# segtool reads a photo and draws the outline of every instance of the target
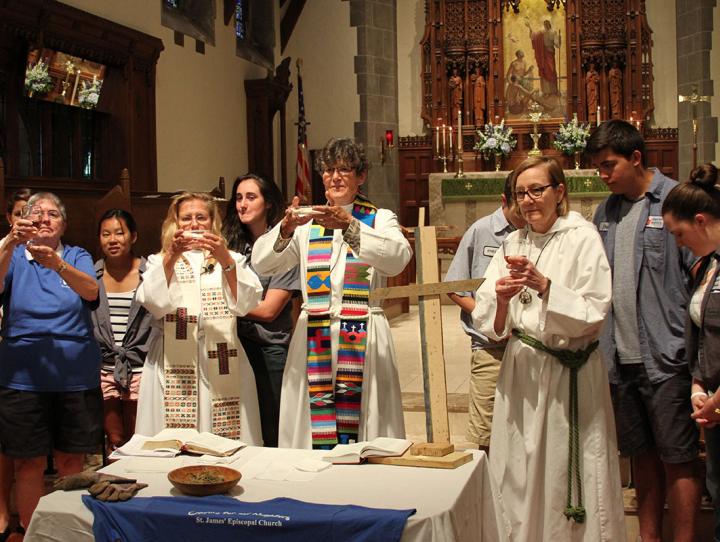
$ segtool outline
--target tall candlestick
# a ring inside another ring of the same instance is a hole
[[[458,120],[457,143],[457,150],[459,156],[462,152],[463,148],[462,143],[462,113],[459,109],[458,112]]]
[[[601,109],[599,105],[597,107],[597,112],[596,125],[599,126],[601,122]]]
[[[442,155],[446,157],[446,126],[444,123],[442,126]]]
[[[440,157],[440,127],[436,125],[436,156]]]
[[[462,155],[463,151],[462,138],[462,112],[458,109],[458,119],[457,142],[457,148],[456,152],[457,158],[457,170],[456,177],[463,177],[463,160]]]
[[[450,155],[450,159],[452,160],[454,148],[453,131],[453,130],[452,126],[449,126],[448,129],[449,131],[448,136],[449,146],[448,144]]]

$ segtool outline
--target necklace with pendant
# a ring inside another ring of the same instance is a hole
[[[520,303],[524,305],[530,304],[532,301],[532,297],[526,285],[523,290],[520,292],[519,297]],[[542,254],[545,249],[557,232],[554,232],[550,237],[544,244],[541,249],[534,263],[534,265],[537,269],[537,265]],[[526,236],[527,239],[527,233]],[[529,249],[528,252],[529,255]]]
[[[525,305],[531,303],[532,299],[531,295],[528,291],[526,286],[524,290],[520,292],[519,297],[520,302]]]

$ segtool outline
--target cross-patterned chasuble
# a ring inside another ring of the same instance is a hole
[[[197,274],[184,256],[175,263],[175,275],[180,289],[184,306],[178,307],[174,313],[167,314],[164,319],[164,391],[165,427],[198,428],[198,420],[199,346],[207,349],[208,366],[207,377],[212,407],[212,433],[234,439],[240,439],[239,360],[236,333],[236,318],[227,307],[222,290],[222,266],[216,265],[212,272],[200,274],[200,269]],[[198,325],[201,320],[204,341],[198,341]]]
[[[308,320],[307,333],[308,345],[307,368],[313,448],[330,448],[339,442],[357,441],[358,437],[364,365],[367,340],[368,308],[370,277],[370,267],[356,258],[349,246],[347,250],[340,318],[341,317],[335,385],[333,385],[330,321],[331,283],[330,263],[332,254],[333,230],[327,230],[319,225],[311,224],[306,277],[308,302]],[[353,204],[352,216],[373,228],[377,208],[365,198],[358,196]]]

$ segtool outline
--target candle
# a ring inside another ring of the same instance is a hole
[[[460,110],[458,110],[458,120],[457,143],[457,151],[459,156],[462,152],[463,148],[462,143],[462,132],[461,128],[462,124],[462,114]]]
[[[440,127],[436,125],[436,154],[439,158],[440,154]]]
[[[601,109],[599,105],[597,107],[597,114],[596,125],[599,126],[601,122]]]
[[[444,123],[442,126],[442,156],[446,156],[446,126]]]
[[[450,151],[450,156],[454,155],[453,154],[453,142],[454,144],[453,137],[453,130],[452,126],[448,126],[449,134],[449,138],[448,136],[449,144],[448,146]]]

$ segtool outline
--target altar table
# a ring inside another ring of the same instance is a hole
[[[307,482],[275,481],[243,478],[230,495],[243,501],[256,502],[279,497],[285,497],[313,503],[336,504],[351,504],[374,508],[405,509],[414,508],[418,511],[408,519],[400,542],[492,542],[507,539],[501,535],[502,516],[497,505],[487,464],[487,457],[483,452],[473,451],[472,461],[456,469],[436,469],[367,464],[357,465],[335,465],[317,474],[314,480]],[[90,542],[94,540],[92,532],[93,514],[81,503],[81,496],[88,492],[82,490],[69,492],[57,491],[43,497],[40,501],[27,531],[26,542]],[[124,470],[124,458],[101,471],[135,478],[150,485],[137,494],[142,497],[179,495],[167,479],[166,473],[129,473]],[[242,451],[238,460],[230,466],[242,472],[245,463],[261,454],[263,459],[281,459],[302,454],[318,460],[324,453],[320,451],[248,447]]]
[[[439,228],[438,237],[461,237],[476,220],[493,212],[500,206],[501,196],[506,176],[510,171],[465,173],[463,177],[455,177],[453,172],[429,174],[429,209],[430,225],[439,226],[449,226],[450,228]],[[571,209],[580,212],[586,219],[591,220],[597,205],[610,194],[607,188],[594,169],[564,170],[567,183]]]

